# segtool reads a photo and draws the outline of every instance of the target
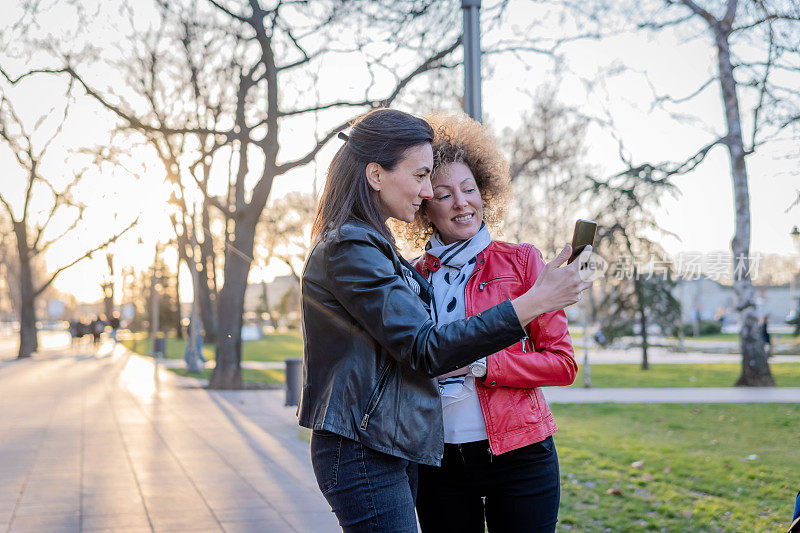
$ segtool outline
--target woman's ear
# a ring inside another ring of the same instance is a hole
[[[375,162],[371,162],[367,164],[365,171],[367,180],[371,188],[377,192],[381,191],[381,181],[382,169],[381,165]]]

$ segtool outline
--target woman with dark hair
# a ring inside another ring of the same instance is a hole
[[[552,436],[557,428],[540,387],[573,383],[577,369],[564,311],[555,308],[525,326],[526,334],[519,342],[493,353],[479,362],[439,377],[445,444],[441,466],[420,465],[417,507],[422,532],[461,531],[511,533],[554,532],[559,509],[560,487],[558,458]],[[470,316],[505,300],[522,296],[548,270],[538,250],[529,244],[513,244],[493,240],[489,230],[501,223],[509,184],[508,166],[488,129],[465,115],[429,117],[435,132],[433,144],[434,166],[432,173],[433,197],[424,203],[414,224],[405,229],[418,245],[425,241],[425,253],[414,265],[433,287],[432,317],[438,325]]]
[[[375,109],[357,120],[331,163],[313,230],[314,247],[307,260],[302,279],[302,314],[304,338],[303,385],[298,414],[300,424],[311,429],[311,460],[318,483],[344,531],[416,531],[415,509],[417,464],[439,465],[444,450],[441,405],[434,377],[454,370],[522,340],[526,333],[523,327],[540,315],[576,302],[589,284],[580,279],[577,263],[558,269],[569,258],[569,246],[544,270],[534,286],[516,299],[503,301],[479,314],[439,326],[432,321],[426,306],[432,297],[429,283],[398,254],[393,237],[386,224],[388,218],[411,222],[423,201],[432,197],[430,173],[433,166],[432,129],[424,120],[393,109]]]

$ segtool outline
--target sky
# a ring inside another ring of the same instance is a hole
[[[651,108],[654,86],[659,94],[686,95],[695,90],[713,70],[715,58],[705,38],[689,39],[681,32],[665,31],[655,35],[623,35],[613,39],[572,43],[565,51],[565,63],[555,68],[550,58],[527,56],[524,61],[510,54],[484,57],[482,94],[484,119],[497,132],[517,126],[522,111],[532,104],[530,95],[545,86],[555,86],[558,100],[591,116],[607,113],[635,162],[681,160],[692,154],[723,130],[723,113],[717,86],[711,86],[692,102],[681,107],[681,113],[694,117],[692,121],[678,121],[665,110]],[[107,164],[101,171],[91,165],[90,156],[76,156],[88,170],[79,197],[91,207],[76,237],[54,246],[46,256],[47,268],[54,269],[75,257],[75,251],[101,241],[138,216],[139,225],[111,248],[118,265],[128,264],[141,271],[151,263],[156,243],[172,237],[164,202],[171,190],[163,182],[160,167],[146,151],[133,148],[127,154],[130,172]],[[718,146],[694,172],[674,179],[681,195],[663,199],[654,214],[660,226],[677,237],[663,237],[662,244],[669,254],[729,250],[733,231],[733,193],[726,150]],[[747,159],[751,199],[752,252],[788,255],[797,253],[789,234],[794,225],[800,225],[800,207],[786,212],[800,185],[797,160],[784,157],[797,148],[787,143],[773,143]],[[111,117],[85,96],[72,102],[69,121],[54,142],[44,170],[64,181],[72,174],[64,171],[65,159],[77,160],[70,148],[107,144]],[[50,78],[47,82],[34,80],[11,92],[27,125],[43,116],[41,143],[56,128],[61,111],[57,104],[60,89]],[[101,298],[99,284],[107,275],[104,252],[64,272],[54,284],[59,290],[73,294],[81,301],[91,301]],[[316,92],[359,93],[366,77],[359,62],[343,56],[326,61]],[[311,192],[314,182],[321,189],[326,168],[338,145],[336,139],[320,153],[315,162],[275,180],[270,199],[274,200],[294,190]],[[604,128],[589,126],[586,133],[587,160],[600,177],[621,171],[617,143]],[[314,121],[310,118],[287,123],[283,130],[282,158],[301,152],[313,138]],[[22,175],[7,147],[0,147],[0,168],[4,169],[1,188],[20,205]],[[541,14],[529,3],[513,2],[509,19],[516,22],[500,29],[511,34],[522,31]],[[55,11],[38,22],[46,31],[58,32],[59,25],[68,27],[71,13]],[[255,265],[250,280],[271,279],[288,271],[276,265]],[[587,92],[585,81],[611,65],[626,66]],[[113,32],[98,29],[97,44],[114,40]],[[182,300],[191,298],[190,281],[184,273]],[[114,73],[99,71],[87,75],[113,79]],[[139,15],[147,24],[147,11]],[[175,253],[166,258],[174,265]],[[572,213],[574,219],[586,213]],[[340,84],[333,80],[350,80]]]

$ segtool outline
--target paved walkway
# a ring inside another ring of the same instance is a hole
[[[158,531],[295,532],[339,531],[335,518],[316,486],[309,459],[308,444],[303,431],[297,426],[293,407],[284,407],[282,391],[235,391],[215,392],[185,387],[164,369],[156,382],[152,362],[119,348],[95,355],[45,354],[31,360],[3,361],[0,372],[0,532],[34,532],[118,531],[131,533]]]
[[[559,403],[631,403],[640,404],[663,403],[800,403],[800,387],[774,387],[752,388],[731,387],[717,388],[594,388],[586,389],[580,388],[546,387],[542,389],[548,403],[552,404]]]

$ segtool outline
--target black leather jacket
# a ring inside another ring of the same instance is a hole
[[[332,232],[313,248],[304,268],[302,283],[302,316],[304,333],[303,386],[298,413],[300,425],[314,429],[323,429],[360,442],[377,451],[425,464],[439,465],[443,452],[443,432],[441,406],[435,376],[454,370],[521,340],[526,335],[509,300],[480,313],[446,325],[435,326],[423,301],[429,301],[431,287],[374,228],[360,222],[348,222],[340,230]],[[422,289],[419,296],[404,278],[412,276]]]

